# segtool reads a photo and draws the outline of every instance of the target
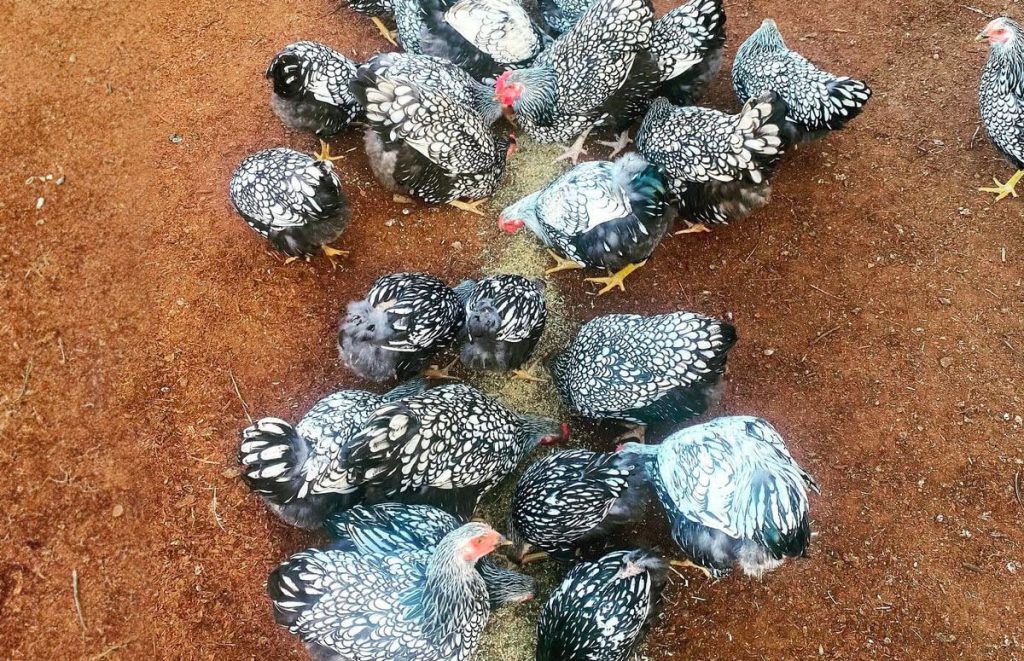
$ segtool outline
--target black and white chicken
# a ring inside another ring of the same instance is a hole
[[[516,374],[522,378],[531,378],[527,372],[518,369],[529,359],[542,335],[546,321],[546,307],[543,292],[545,282],[509,274],[498,274],[475,281],[465,281],[455,290],[464,297],[466,321],[460,337],[460,357],[463,364],[472,369],[500,371],[516,370]]]
[[[649,49],[657,59],[661,76],[661,83],[658,94],[681,106],[692,105],[698,101],[721,68],[723,48],[726,36],[725,29],[726,18],[722,0],[689,0],[655,22]]]
[[[271,107],[284,124],[292,129],[314,133],[321,141],[320,160],[330,160],[328,140],[362,116],[362,108],[349,89],[349,83],[355,76],[357,64],[324,44],[308,41],[300,41],[288,45],[272,59],[265,76],[272,81]]]
[[[472,658],[488,621],[490,608],[486,584],[475,566],[504,541],[502,536],[484,523],[468,523],[445,535],[433,550],[399,549],[381,554],[364,552],[359,549],[311,549],[297,553],[276,568],[267,579],[267,591],[273,605],[275,620],[304,642],[313,659],[337,661],[467,661]]]
[[[335,541],[331,547],[348,550],[355,549],[364,554],[384,556],[397,552],[414,552],[434,549],[446,535],[462,525],[460,520],[447,512],[427,505],[414,505],[399,503],[382,503],[371,506],[359,506],[332,514],[324,523],[325,528]],[[488,557],[479,559],[476,568],[486,583],[491,610],[531,600],[535,591],[534,581],[531,577],[504,567]]]
[[[572,27],[539,55],[530,67],[506,72],[497,79],[495,89],[496,98],[505,106],[511,106],[525,131],[536,141],[546,143],[576,141],[561,157],[577,162],[590,131],[599,123],[617,123],[628,107],[645,99],[656,87],[659,78],[656,60],[646,49],[653,31],[654,15],[650,0],[597,0]]]
[[[229,184],[229,196],[236,210],[251,228],[269,240],[272,245],[291,259],[311,256],[322,251],[329,259],[349,253],[327,246],[342,234],[350,221],[350,210],[338,177],[330,161],[317,159],[287,148],[275,148],[250,154],[237,168]]]
[[[309,529],[321,526],[328,514],[349,507],[362,500],[362,490],[340,461],[342,449],[352,436],[360,430],[371,414],[383,404],[420,393],[426,388],[426,382],[415,378],[382,395],[360,390],[347,390],[336,392],[318,401],[294,427],[280,418],[267,417],[258,420],[242,432],[238,458],[243,468],[242,479],[283,520],[292,525]]]
[[[575,338],[566,349],[549,359],[548,368],[565,403],[573,410],[588,418],[612,420],[637,426],[627,435],[642,438],[647,425],[658,423],[677,423],[705,413],[717,400],[720,394],[720,382],[725,370],[728,351],[736,341],[735,328],[729,323],[692,312],[676,312],[668,314],[649,316],[615,314],[598,317],[583,325]]]
[[[445,82],[460,76],[451,70],[458,68],[437,58],[415,60],[418,72],[410,73],[402,57],[385,54],[373,58],[359,68],[350,88],[364,108],[369,128],[366,133],[366,150],[376,177],[385,185],[398,193],[417,197],[429,203],[448,203],[461,209],[482,215],[480,207],[494,191],[504,171],[507,158],[515,148],[514,136],[496,136],[488,127],[502,112],[496,106],[486,114],[481,113],[479,98],[472,87],[460,91]],[[467,204],[462,199],[477,200]]]
[[[570,570],[543,608],[538,623],[537,661],[629,661],[648,624],[660,607],[663,590],[668,580],[668,564],[654,553],[637,549],[611,552],[597,561],[579,563]]]
[[[1000,17],[990,22],[978,36],[977,40],[987,40],[990,45],[990,55],[982,74],[979,90],[979,102],[982,121],[993,145],[1018,171],[1004,184],[994,177],[995,187],[980,188],[982,192],[995,193],[997,202],[1009,196],[1017,197],[1016,186],[1024,175],[1024,37],[1018,24],[1008,18]]]
[[[420,51],[452,62],[479,80],[492,78],[507,70],[528,65],[542,50],[544,35],[534,24],[528,13],[517,0],[420,0],[424,18],[424,32],[419,41]]]
[[[395,6],[396,0],[346,0],[346,4],[354,10],[369,17],[384,38],[390,43],[397,46],[396,32],[391,30],[381,19],[386,17],[397,21]],[[409,9],[413,9],[415,0],[404,0],[408,3]],[[405,16],[414,15],[412,11],[407,11]]]
[[[396,377],[402,379],[421,373],[432,357],[451,344],[463,327],[466,313],[456,292],[434,276],[420,273],[399,273],[383,276],[376,281],[364,299],[349,304],[340,322],[338,346],[341,360],[351,369],[364,378],[380,381]]]
[[[465,520],[472,515],[480,499],[516,468],[520,461],[539,444],[552,444],[568,438],[568,426],[549,419],[515,412],[468,385],[451,383],[380,407],[342,450],[343,465],[354,472],[356,481],[373,490],[377,502],[385,500],[435,505]]]
[[[671,209],[667,203],[667,189],[660,171],[637,154],[631,152],[615,161],[592,161],[579,164],[540,190],[507,207],[499,217],[498,226],[511,234],[526,226],[551,250],[557,264],[548,273],[574,268],[593,267],[610,270],[613,275],[586,280],[605,285],[598,293],[603,294],[617,287],[624,291],[624,278],[645,263],[663,237],[671,222]]]
[[[507,533],[517,559],[522,562],[532,546],[559,560],[571,560],[588,545],[603,538],[623,524],[642,520],[649,494],[639,457],[623,453],[612,454],[592,452],[584,449],[570,449],[549,454],[531,465],[519,479],[509,510]]]
[[[714,577],[724,577],[737,563],[747,575],[759,577],[781,565],[785,559],[804,555],[811,538],[807,489],[819,491],[815,482],[793,459],[777,431],[765,420],[747,416],[721,417],[707,423],[678,431],[656,446],[627,442],[621,450],[642,457],[645,469],[669,518],[673,538],[692,564]]]
[[[787,106],[783,137],[787,146],[799,144],[821,137],[830,131],[839,129],[859,114],[871,96],[871,90],[865,82],[847,77],[838,77],[820,69],[801,55],[787,47],[773,19],[765,19],[762,24],[738,49],[733,65],[732,77],[735,92],[741,102],[771,92],[777,93]]]
[[[661,97],[652,104],[638,131],[636,139],[637,148],[647,161],[660,167],[666,179],[670,195],[682,218],[691,226],[681,232],[708,231],[704,224],[719,224],[742,218],[768,202],[770,194],[769,177],[784,148],[781,132],[785,119],[786,105],[775,93],[750,100],[737,115],[730,115],[711,109],[693,106],[677,108]]]

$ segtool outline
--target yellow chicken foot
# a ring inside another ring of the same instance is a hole
[[[710,571],[706,568],[698,565],[687,559],[688,560],[671,560],[670,565],[675,567],[684,568],[692,568],[697,569],[703,573],[707,578],[712,579],[713,577]]]
[[[588,153],[584,146],[586,140],[593,128],[593,125],[581,133],[574,143],[569,147],[559,156],[552,161],[552,163],[557,163],[562,160],[570,160],[573,165],[577,164],[581,155]]]
[[[320,138],[320,152],[315,157],[316,160],[321,161],[332,161],[344,158],[343,156],[331,156],[330,146],[328,142],[327,142]]]
[[[458,380],[457,378],[450,375],[449,370],[459,361],[456,358],[443,368],[441,368],[437,365],[433,365],[423,373],[423,376],[429,379],[442,380]]]
[[[619,154],[624,151],[633,140],[629,135],[629,129],[624,130],[626,131],[621,132],[616,140],[612,141],[598,141],[598,144],[612,148],[612,152],[609,154],[608,159],[613,159]]]
[[[589,282],[606,285],[597,293],[598,297],[616,288],[618,288],[625,293],[624,281],[626,277],[639,268],[646,264],[646,259],[643,262],[627,265],[612,275],[605,277],[597,277],[585,278],[585,282]]]
[[[351,251],[337,249],[326,245],[324,245],[320,248],[331,264],[333,270],[336,266],[335,257],[341,257],[349,255]]]
[[[536,376],[534,373],[538,367],[538,363],[534,363],[524,368],[516,369],[511,372],[511,378],[521,380],[536,382],[546,382],[549,380],[541,376]]]
[[[1004,183],[999,182],[998,178],[992,177],[996,187],[984,187],[977,189],[981,192],[984,192],[996,194],[995,203],[1009,196],[1016,198],[1018,194],[1015,189],[1017,185],[1024,176],[1024,170],[1020,170],[1014,174],[1011,178]]]
[[[483,216],[487,215],[484,211],[480,209],[480,206],[489,203],[489,198],[484,198],[470,202],[464,202],[460,200],[449,201],[448,204],[464,211]]]
[[[674,233],[676,236],[684,234],[711,232],[712,230],[702,223],[690,223],[687,221],[683,221],[687,223],[687,228],[683,230]]]
[[[548,250],[549,255],[554,259],[556,263],[554,267],[546,270],[544,274],[549,275],[556,272],[568,270],[580,269],[584,268],[582,265],[574,261],[562,257],[553,251],[552,250]]]
[[[396,39],[397,37],[397,32],[389,29],[379,17],[372,17],[371,20],[385,39],[393,45],[398,46]]]

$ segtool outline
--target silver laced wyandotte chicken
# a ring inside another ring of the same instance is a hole
[[[650,0],[597,0],[572,27],[539,55],[531,67],[507,72],[498,77],[495,87],[496,98],[505,106],[511,106],[524,130],[535,140],[542,143],[576,141],[559,159],[568,158],[576,162],[583,151],[583,143],[598,121],[616,122],[626,107],[638,99],[644,98],[656,87],[658,79],[657,62],[646,50],[653,28],[653,10]]]
[[[542,609],[538,622],[537,661],[629,661],[651,620],[660,608],[663,590],[668,579],[668,564],[654,553],[638,549],[611,552],[595,562],[582,562],[571,569]]]
[[[363,378],[379,381],[395,378],[403,379],[421,373],[435,355],[451,344],[463,327],[465,314],[458,295],[442,281],[432,275],[420,273],[399,273],[382,276],[376,281],[364,299],[349,303],[339,325],[338,349],[342,362]]]
[[[643,439],[646,427],[658,423],[678,423],[705,413],[718,400],[728,352],[737,339],[734,327],[726,322],[692,312],[681,311],[667,314],[648,316],[615,314],[598,317],[583,325],[575,338],[566,349],[550,358],[547,365],[558,391],[569,408],[588,418],[607,419],[635,426],[627,435]]]
[[[590,266],[613,271],[609,277],[588,278],[587,281],[605,285],[598,293],[603,294],[617,287],[624,291],[624,278],[644,264],[663,237],[671,223],[672,211],[667,202],[667,189],[660,171],[637,154],[631,152],[615,161],[592,161],[579,164],[540,190],[527,196],[504,210],[498,220],[499,228],[511,234],[527,226],[550,250],[557,264],[547,273]]]
[[[1009,196],[1017,197],[1016,186],[1024,175],[1024,37],[1018,24],[1002,16],[990,22],[978,36],[977,40],[987,40],[990,45],[990,55],[982,75],[979,90],[980,113],[988,136],[997,149],[1018,171],[1004,184],[994,177],[995,187],[980,188],[982,192],[995,193],[997,202]]]
[[[499,371],[517,370],[530,358],[544,330],[547,314],[543,291],[545,286],[543,281],[510,274],[498,274],[476,281],[466,280],[456,290],[465,300],[466,323],[460,336],[460,359],[465,366],[472,369]],[[529,378],[525,371],[516,371],[521,378]]]
[[[560,561],[572,560],[590,544],[606,537],[609,533],[625,524],[642,520],[650,493],[639,457],[625,453],[598,453],[583,449],[572,449],[552,453],[532,464],[519,479],[513,497],[508,517],[507,534],[513,546],[516,559],[522,563],[533,546]]]
[[[413,379],[382,395],[360,390],[343,390],[321,398],[294,427],[280,418],[268,417],[257,420],[242,432],[238,458],[243,470],[241,477],[251,490],[258,494],[272,511],[289,524],[308,529],[320,527],[328,515],[337,510],[350,507],[362,499],[362,490],[348,470],[340,464],[341,449],[382,404],[422,392],[426,387],[425,380]]]
[[[327,141],[362,116],[362,108],[349,89],[349,83],[355,76],[357,64],[324,44],[308,41],[300,41],[287,46],[274,57],[267,70],[266,77],[272,81],[271,108],[285,125],[296,130],[314,133],[321,140],[321,160],[331,159]]]
[[[766,420],[746,416],[721,417],[707,423],[678,431],[656,447],[627,442],[621,450],[643,457],[645,469],[669,518],[673,538],[691,563],[713,577],[724,577],[737,563],[747,575],[759,577],[781,565],[785,559],[804,555],[811,538],[807,489],[819,490],[812,478],[795,462],[777,431]]]
[[[543,49],[544,36],[518,0],[420,0],[424,19],[424,32],[419,41],[421,52],[449,60],[479,80],[492,78],[507,70],[528,65]]]
[[[357,550],[362,554],[383,556],[399,552],[430,551],[438,545],[444,536],[458,528],[463,523],[451,514],[430,506],[395,503],[384,503],[371,506],[359,506],[331,515],[325,523],[325,528],[334,540],[331,547],[346,550]],[[491,610],[508,605],[530,601],[535,595],[534,581],[531,577],[501,566],[489,557],[479,559],[476,567],[486,584]]]
[[[289,261],[323,252],[329,259],[349,253],[328,246],[344,232],[351,219],[350,210],[339,179],[330,161],[317,159],[287,148],[275,148],[252,153],[237,168],[229,184],[229,194],[234,207],[251,228],[269,240],[276,249],[289,256]]]
[[[568,426],[546,418],[514,412],[468,384],[448,384],[380,407],[343,449],[341,457],[344,466],[353,471],[356,481],[373,490],[375,501],[407,502],[433,505],[463,519],[471,517],[480,499],[513,471],[523,458],[539,444],[553,444],[569,438]]]
[[[306,645],[313,659],[343,661],[460,661],[472,658],[488,620],[490,608],[486,584],[476,568],[478,561],[504,542],[502,536],[484,523],[468,523],[445,535],[433,550],[402,549],[382,554],[340,549],[308,550],[297,553],[276,568],[267,579],[267,591],[273,606],[275,619]]]
[[[722,0],[689,0],[655,22],[650,49],[657,58],[662,80],[658,94],[681,106],[692,105],[698,101],[721,68],[723,49],[726,36],[725,29],[726,18]]]
[[[666,179],[670,195],[682,218],[691,226],[681,232],[707,231],[705,224],[719,224],[742,218],[768,202],[770,195],[769,175],[783,151],[781,132],[787,106],[776,94],[770,93],[746,104],[737,115],[729,115],[713,109],[693,106],[677,108],[661,97],[652,104],[638,131],[636,139],[637,148],[647,161],[660,167]]]
[[[514,136],[497,136],[489,129],[494,118],[484,115],[473,105],[466,104],[447,87],[436,84],[445,74],[427,71],[412,76],[392,66],[399,58],[386,54],[371,59],[359,68],[350,88],[364,108],[369,128],[366,133],[366,149],[374,175],[386,186],[403,195],[411,195],[430,203],[448,203],[461,209],[482,215],[480,207],[494,191],[503,175],[507,158],[515,148]],[[445,71],[455,66],[435,58],[421,61],[423,67]],[[476,200],[468,204],[463,199]]]
[[[787,105],[786,121],[783,125],[786,145],[795,145],[822,137],[830,131],[839,129],[859,114],[871,96],[871,90],[865,82],[847,77],[838,77],[820,69],[801,55],[787,47],[773,19],[765,19],[760,27],[739,48],[734,60],[732,76],[735,93],[741,102],[768,92],[776,92]]]

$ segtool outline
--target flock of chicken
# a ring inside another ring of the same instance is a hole
[[[567,408],[585,418],[619,421],[636,440],[607,453],[576,449],[552,452],[529,467],[518,480],[503,535],[473,517],[478,505],[536,446],[568,440],[566,423],[513,411],[466,383],[430,387],[425,370],[436,355],[455,343],[464,366],[538,380],[528,365],[545,326],[544,282],[507,273],[453,287],[426,273],[399,273],[380,277],[363,299],[349,304],[340,323],[338,345],[341,361],[366,380],[401,382],[386,394],[346,389],[323,398],[296,424],[265,417],[243,431],[239,454],[244,480],[284,522],[329,533],[331,545],[296,553],[271,573],[267,585],[277,621],[301,639],[315,659],[435,661],[472,658],[492,609],[534,597],[534,581],[488,555],[506,543],[519,566],[546,555],[571,567],[544,606],[538,624],[538,660],[627,660],[659,605],[669,563],[644,548],[607,551],[609,534],[645,522],[652,503],[665,514],[683,563],[720,578],[736,566],[757,577],[804,553],[810,539],[808,492],[818,487],[793,459],[777,431],[755,417],[723,417],[676,431],[659,445],[644,444],[644,429],[653,424],[676,425],[707,412],[716,400],[736,330],[727,322],[686,311],[654,316],[606,315],[585,323],[569,346],[544,362]],[[352,125],[364,128],[367,154],[377,179],[397,193],[476,212],[500,181],[516,137],[491,130],[504,117],[539,142],[574,142],[562,157],[577,161],[592,130],[611,132],[614,157],[628,145],[634,123],[637,153],[580,164],[503,211],[497,225],[509,233],[527,226],[555,256],[557,269],[595,267],[611,273],[595,280],[610,290],[648,259],[678,214],[692,232],[742,217],[768,201],[770,176],[785,150],[840,128],[859,113],[872,94],[865,82],[826,73],[786,46],[774,22],[768,19],[736,51],[732,83],[742,108],[736,115],[694,105],[720,68],[725,37],[722,0],[690,0],[656,21],[650,0],[542,0],[532,13],[514,0],[351,0],[392,39],[380,16],[392,16],[403,53],[382,53],[359,65],[320,43],[304,41],[286,47],[271,61],[272,108],[288,127],[317,134],[322,151],[315,157],[279,147],[245,158],[230,182],[230,198],[246,222],[290,258],[345,254],[329,245],[343,233],[351,215],[326,141]],[[1007,116],[998,88],[1024,80],[987,69],[982,94],[983,115],[994,141],[1022,167],[1020,119]],[[1015,23],[1000,18],[982,33],[993,42],[993,61],[1023,51]],[[998,142],[990,117],[1017,127],[1016,142]],[[1018,175],[994,192],[1013,196]]]

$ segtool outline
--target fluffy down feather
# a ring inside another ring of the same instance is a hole
[[[461,293],[465,301],[466,323],[460,336],[460,357],[463,364],[472,369],[503,371],[516,369],[528,360],[542,335],[546,320],[546,309],[543,292],[545,284],[540,280],[531,280],[518,275],[500,274],[485,278],[477,282],[467,281],[455,289],[457,294]]]

